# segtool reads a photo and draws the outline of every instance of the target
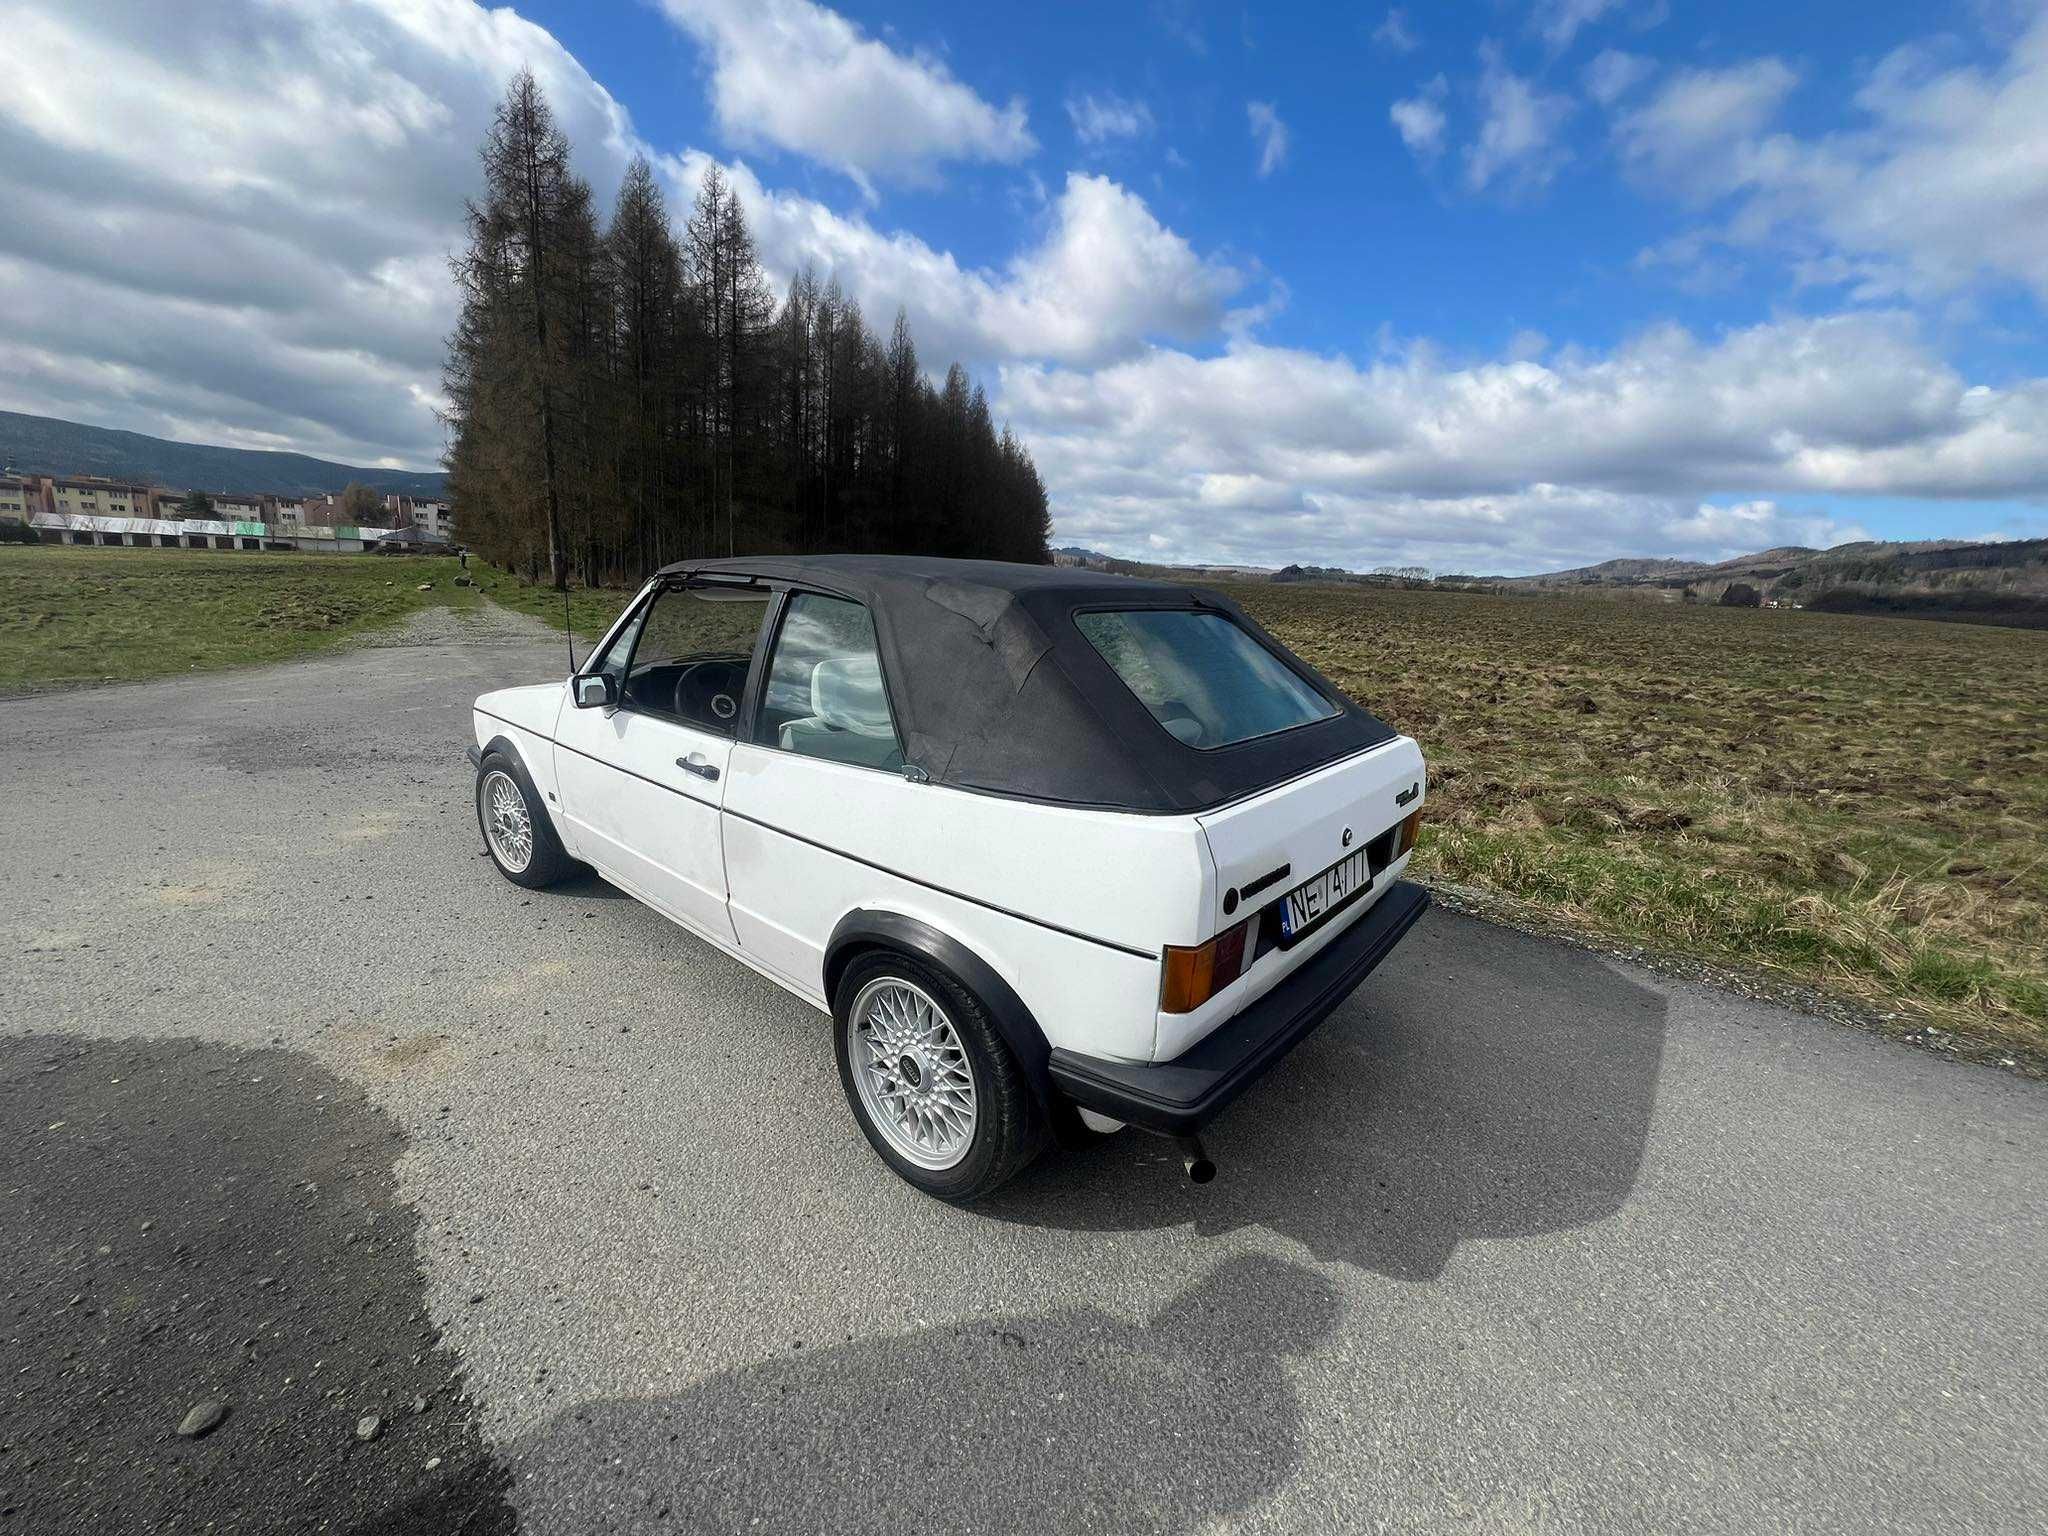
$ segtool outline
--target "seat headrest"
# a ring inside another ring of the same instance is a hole
[[[877,660],[873,655],[851,655],[823,660],[814,667],[811,684],[813,714],[834,728],[874,737],[893,737],[894,732]]]

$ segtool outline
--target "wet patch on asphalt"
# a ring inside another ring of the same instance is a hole
[[[153,1530],[510,1533],[509,1475],[486,1451],[455,1358],[428,1319],[411,1209],[398,1200],[393,1169],[404,1134],[357,1090],[296,1051],[245,1051],[189,1040],[92,1042],[48,1035],[0,1038],[0,1425],[0,1531]]]

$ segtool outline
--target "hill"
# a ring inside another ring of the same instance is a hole
[[[296,496],[343,490],[354,481],[380,492],[435,498],[445,494],[443,473],[350,466],[295,453],[240,449],[167,440],[136,433],[11,412],[0,412],[0,467],[19,473],[102,476],[172,487]]]
[[[1906,542],[1858,541],[1820,550],[1799,546],[1778,547],[1711,564],[1676,560],[1621,560],[1533,576],[1483,578],[1488,586],[1518,590],[1605,593],[1665,600],[1716,602],[1736,582],[1754,588],[1764,601],[1844,612],[1866,612],[2036,627],[2048,626],[2048,539],[1988,542],[1940,540]]]
[[[1591,585],[1625,585],[1672,575],[1681,575],[1708,569],[1703,562],[1664,558],[1615,558],[1594,565],[1516,578],[1484,578],[1518,586],[1539,587],[1557,587]]]

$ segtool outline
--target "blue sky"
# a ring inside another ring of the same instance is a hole
[[[477,7],[468,0],[206,0],[167,29],[150,5],[13,5],[11,31],[45,59],[44,83],[0,102],[0,188],[16,211],[0,242],[1,303],[0,404],[176,435],[420,464],[439,452],[434,367],[452,303],[441,268],[488,107],[521,62],[539,72],[603,201],[630,153],[650,155],[679,213],[713,159],[734,178],[778,280],[806,261],[859,297],[878,326],[903,304],[930,366],[965,361],[1039,458],[1062,540],[1147,557],[1524,571],[1626,553],[1716,556],[1785,541],[2048,533],[2048,22],[2039,3],[1790,6],[1649,0],[1507,0],[1389,6],[819,4],[817,0],[696,0]],[[145,144],[94,123],[69,87],[122,69],[183,119]],[[175,107],[252,77],[270,84],[247,121]],[[209,251],[249,276],[234,292],[206,267]]]

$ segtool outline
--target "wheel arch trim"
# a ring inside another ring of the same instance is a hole
[[[826,999],[832,1003],[847,966],[859,953],[872,949],[892,950],[937,966],[979,999],[1021,1066],[1032,1093],[1042,1107],[1052,1111],[1060,1101],[1053,1090],[1049,1071],[1050,1043],[1029,1008],[995,968],[959,940],[923,920],[887,910],[856,908],[845,914],[836,925],[826,946],[822,977]]]
[[[533,804],[547,820],[550,829],[558,844],[562,843],[561,833],[550,800],[539,791],[517,743],[508,735],[500,733],[491,738],[480,750],[473,746],[468,749],[480,780],[484,761],[493,754],[502,753],[509,761],[525,792]]]

